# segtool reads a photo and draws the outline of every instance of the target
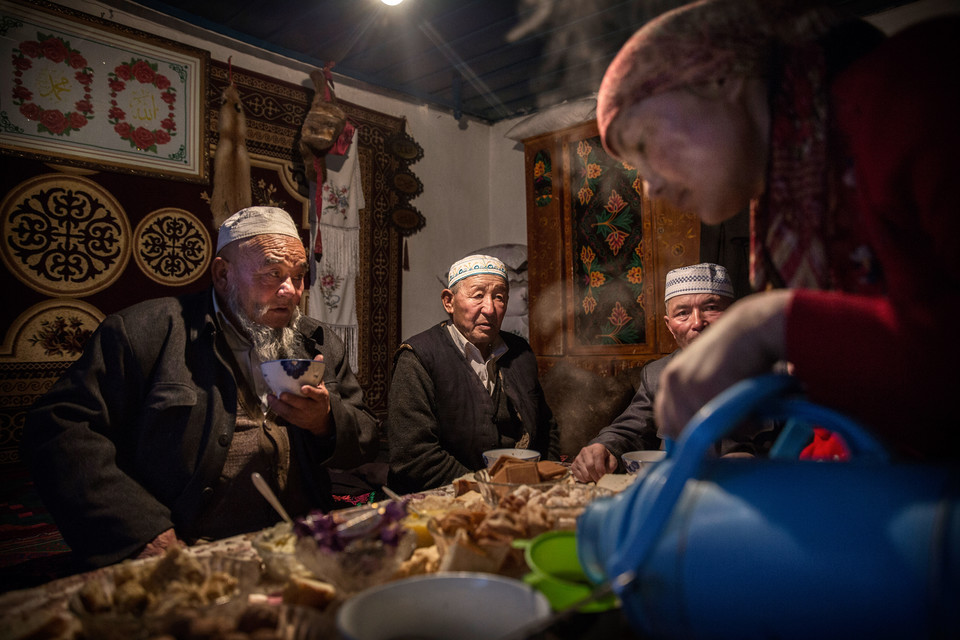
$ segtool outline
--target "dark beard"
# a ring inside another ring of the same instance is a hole
[[[275,329],[262,324],[247,316],[243,310],[237,290],[233,287],[227,287],[225,302],[239,330],[250,339],[255,353],[262,362],[279,359],[292,358],[310,358],[304,343],[304,337],[297,329],[301,316],[299,309],[295,309],[289,324],[285,327]],[[265,309],[257,308],[256,313],[261,316]]]

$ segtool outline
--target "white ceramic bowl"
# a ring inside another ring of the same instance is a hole
[[[344,640],[389,640],[408,637],[426,640],[489,640],[497,638],[550,615],[551,607],[545,596],[521,581],[499,575],[470,572],[451,572],[419,576],[399,580],[366,590],[347,600],[337,612],[337,627]]]
[[[511,456],[523,460],[527,460],[536,462],[540,460],[541,455],[538,451],[529,449],[507,448],[501,448],[484,451],[482,454],[485,464],[489,468],[502,456]]]
[[[645,472],[648,467],[661,460],[666,456],[666,452],[661,450],[642,450],[638,451],[632,451],[624,453],[621,457],[628,474],[636,474],[641,472]]]
[[[265,380],[275,395],[279,396],[283,392],[288,392],[297,395],[302,395],[300,390],[303,385],[317,386],[321,382],[325,367],[324,362],[306,359],[283,359],[264,362],[260,365]]]

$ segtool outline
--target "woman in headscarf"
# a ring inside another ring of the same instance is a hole
[[[871,428],[898,453],[927,459],[959,456],[954,400],[960,348],[947,327],[960,313],[960,189],[955,183],[960,167],[960,86],[955,65],[960,53],[960,16],[944,17],[906,29],[888,39],[865,23],[801,1],[709,0],[678,8],[648,23],[628,41],[606,72],[598,96],[597,119],[605,149],[640,172],[651,198],[662,198],[714,225],[751,206],[751,281],[757,293],[742,300],[664,371],[657,403],[657,422],[667,437],[676,437],[693,414],[707,401],[738,380],[767,372],[776,360],[789,360],[812,400],[842,410]]]

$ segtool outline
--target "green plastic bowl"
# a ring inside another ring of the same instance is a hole
[[[553,609],[557,611],[565,609],[589,596],[595,588],[583,571],[577,556],[577,545],[575,531],[548,531],[531,540],[518,540],[513,543],[515,547],[524,549],[524,553],[527,564],[531,571],[522,580],[542,593],[547,599]],[[616,597],[612,594],[600,600],[585,604],[577,610],[585,613],[600,612],[615,608],[618,604]]]

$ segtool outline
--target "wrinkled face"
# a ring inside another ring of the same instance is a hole
[[[762,192],[765,173],[767,134],[765,117],[756,118],[756,110],[748,109],[739,97],[722,88],[706,92],[681,89],[658,94],[628,108],[613,123],[609,134],[621,160],[635,167],[643,178],[649,198],[666,200],[681,210],[694,213],[705,223],[718,224],[746,208],[750,200]]]
[[[506,312],[508,299],[508,284],[503,278],[493,275],[483,274],[469,277],[455,284],[453,289],[443,289],[442,296],[443,308],[450,314],[455,325],[466,338],[486,355],[486,351],[497,337]]]
[[[723,313],[734,301],[730,298],[713,294],[688,294],[674,297],[667,301],[667,313],[664,317],[667,328],[674,337],[680,348],[684,348],[697,338],[713,322],[720,318]]]
[[[268,234],[256,236],[236,242],[224,248],[214,265],[214,284],[222,298],[235,300],[245,318],[253,323],[276,329],[288,326],[295,317],[303,291],[305,277],[308,271],[308,264],[304,248],[299,239],[288,236]]]

